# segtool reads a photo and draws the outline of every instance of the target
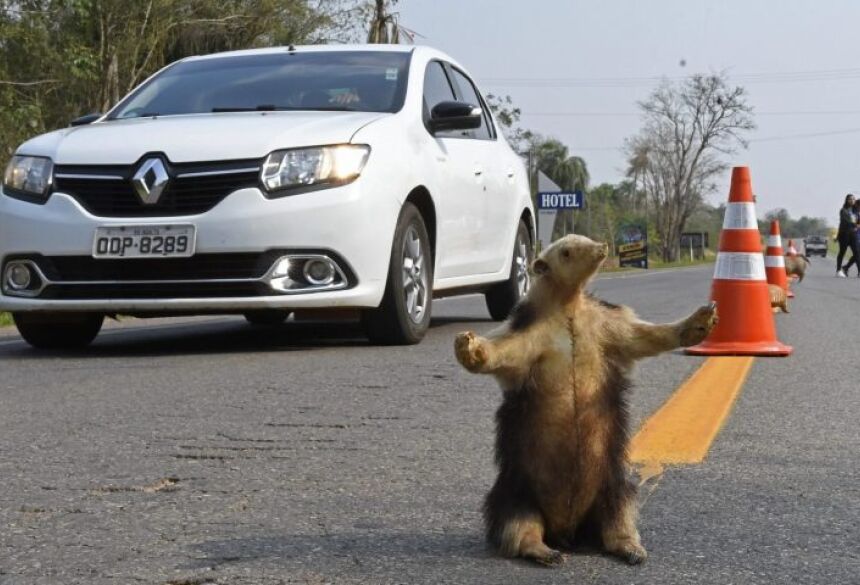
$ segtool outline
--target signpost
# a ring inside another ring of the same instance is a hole
[[[558,211],[583,209],[585,204],[585,198],[582,191],[563,191],[543,173],[539,171],[538,176],[537,210],[538,216],[538,236],[539,250],[543,250],[551,243],[553,230]]]
[[[704,259],[704,251],[709,245],[707,232],[683,232],[680,238],[680,248],[682,252],[689,252],[691,262],[696,259]]]
[[[582,191],[577,190],[572,192],[560,191],[542,191],[538,193],[538,209],[569,210],[584,209],[584,195]]]

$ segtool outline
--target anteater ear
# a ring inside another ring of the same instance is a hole
[[[538,258],[533,262],[532,267],[532,272],[536,275],[543,275],[549,273],[550,267],[548,263],[542,259]]]

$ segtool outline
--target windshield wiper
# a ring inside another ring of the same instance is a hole
[[[161,114],[157,112],[145,112],[133,116],[121,117],[118,116],[106,118],[105,121],[108,122],[122,120],[128,120],[144,118],[153,118],[161,116]]]
[[[264,104],[253,107],[215,107],[210,110],[214,113],[252,112],[257,111],[356,111],[355,109],[344,106],[310,106],[280,107],[268,104]]]
[[[309,106],[305,107],[296,107],[284,108],[291,111],[351,111],[349,112],[357,111],[356,109],[345,106]]]
[[[263,104],[252,107],[213,107],[211,111],[214,113],[219,113],[264,111],[274,111],[284,109],[270,104]]]

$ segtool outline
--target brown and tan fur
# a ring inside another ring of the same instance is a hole
[[[788,304],[788,299],[786,291],[782,287],[773,284],[769,284],[768,287],[771,307],[775,313],[781,311],[785,313],[789,313]]]
[[[485,501],[484,514],[488,540],[505,557],[521,557],[550,565],[562,562],[562,554],[551,546],[570,548],[574,535],[586,527],[596,529],[606,550],[635,565],[647,557],[638,533],[635,487],[627,478],[627,374],[636,360],[702,341],[717,320],[714,306],[700,308],[688,318],[672,324],[658,325],[639,320],[631,309],[602,302],[586,293],[584,288],[607,256],[607,246],[575,234],[554,242],[533,264],[534,279],[531,290],[500,329],[483,338],[471,332],[458,334],[455,343],[456,358],[470,372],[494,374],[502,388],[504,399],[497,413],[496,461],[500,472]]]
[[[805,276],[805,273],[810,263],[807,257],[802,255],[792,256],[785,255],[785,266],[787,277],[797,276],[798,281],[802,282]]]

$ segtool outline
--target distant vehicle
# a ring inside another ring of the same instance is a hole
[[[817,255],[824,257],[827,257],[828,242],[826,237],[814,235],[812,236],[808,236],[802,241],[804,242],[805,254],[807,257]]]
[[[528,289],[535,225],[526,168],[498,130],[488,107],[468,73],[449,56],[428,47],[342,45],[259,49],[188,58],[167,66],[130,93],[108,113],[88,115],[72,122],[72,127],[37,136],[20,146],[6,169],[0,199],[0,310],[10,311],[23,338],[36,347],[84,347],[96,337],[106,315],[243,314],[252,323],[280,323],[296,310],[357,309],[371,341],[388,344],[418,343],[429,327],[432,297],[482,292],[493,319],[503,319]]]

